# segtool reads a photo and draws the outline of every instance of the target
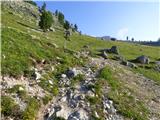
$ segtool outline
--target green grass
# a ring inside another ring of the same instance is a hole
[[[143,102],[144,101],[136,100],[136,96],[132,95],[133,93],[134,94],[134,92],[130,90],[123,85],[123,83],[119,83],[121,82],[114,76],[117,74],[117,71],[114,72],[112,69],[107,66],[100,71],[99,79],[100,78],[105,80],[111,88],[110,93],[109,91],[108,97],[113,100],[116,105],[117,110],[126,117],[129,118],[136,120],[146,120],[148,119],[148,115],[149,111],[148,110],[145,106]],[[130,94],[128,93],[132,93],[132,94]]]
[[[13,99],[11,97],[7,96],[1,96],[1,113],[5,116],[7,116],[12,115],[14,110],[17,105]]]
[[[12,93],[17,93],[20,98],[24,100],[27,98],[27,94],[25,88],[21,85],[17,85],[13,86],[13,87],[8,89],[7,92]],[[19,90],[20,87],[24,89],[25,90]]]
[[[106,80],[113,90],[117,89],[119,87],[119,83],[113,78],[113,74],[112,73],[111,68],[107,67],[105,67],[100,71],[99,78],[104,79]]]
[[[39,30],[39,26],[37,26],[34,18],[32,18],[34,22],[29,21],[24,15],[22,20],[18,15],[14,14],[10,14],[11,10],[9,9],[2,9],[2,55],[6,56],[5,60],[2,56],[2,74],[16,76],[23,75],[21,74],[30,73],[27,71],[30,71],[30,67],[33,66],[33,61],[29,59],[31,57],[38,61],[45,59],[50,62],[54,61],[57,55],[58,56],[63,56],[62,64],[64,63],[69,64],[66,66],[73,66],[79,64],[85,64],[80,60],[76,60],[74,57],[74,60],[71,54],[69,54],[65,55],[63,51],[63,47],[65,39],[64,38],[63,33],[63,29],[58,29],[60,28],[55,27],[56,32],[50,32],[44,33],[40,31]],[[109,48],[114,45],[118,46],[121,55],[128,60],[133,59],[134,59],[138,56],[142,55],[146,55],[150,57],[151,61],[157,60],[158,59],[158,55],[160,55],[160,47],[154,47],[135,44],[131,44],[123,42],[117,41],[116,42],[112,41],[107,41],[97,40],[93,37],[88,36],[84,35],[81,35],[73,33],[71,37],[71,41],[67,41],[67,48],[71,50],[77,51],[82,50],[83,45],[89,45],[89,49],[93,55],[94,56],[97,52],[98,49],[107,48]],[[56,43],[59,47],[59,49],[56,49],[52,46],[48,46],[47,43],[52,44]],[[37,39],[32,38],[31,35],[37,36]],[[142,72],[145,73],[145,71]],[[12,28],[7,28],[10,27]],[[153,79],[155,78],[154,76]]]
[[[43,97],[42,100],[44,105],[48,104],[51,99],[52,101],[52,96],[51,95],[47,95]]]
[[[27,101],[27,106],[24,112],[23,113],[23,120],[34,120],[37,114],[38,110],[40,106],[38,100],[34,98],[28,98]]]
[[[79,83],[84,80],[85,80],[84,77],[84,75],[80,74],[78,74],[78,75],[74,77],[71,81],[71,86],[73,86],[73,87],[78,83]]]
[[[160,58],[160,47],[144,46],[145,45],[132,44],[119,41],[105,41],[97,40],[93,37],[85,35],[80,35],[75,33],[71,36],[70,41],[66,41],[67,49],[65,53],[63,48],[65,39],[64,38],[64,34],[62,28],[55,27],[56,32],[50,32],[44,33],[39,30],[39,26],[37,26],[35,18],[29,18],[22,14],[22,18],[17,14],[13,14],[13,10],[2,8],[2,53],[2,61],[1,59],[2,67],[2,75],[10,75],[16,77],[21,75],[25,75],[30,76],[33,72],[29,69],[35,64],[32,59],[36,60],[36,64],[42,60],[44,59],[50,64],[60,63],[60,65],[56,66],[56,70],[51,73],[47,73],[47,76],[43,76],[39,85],[45,90],[55,95],[59,94],[57,80],[60,74],[67,70],[68,67],[82,66],[87,63],[87,59],[81,58],[76,58],[72,55],[78,51],[84,50],[83,47],[85,45],[89,45],[89,50],[92,56],[96,56],[98,52],[97,50],[105,48],[109,48],[114,45],[114,46],[118,46],[121,55],[127,60],[135,59],[137,57],[141,55],[149,56],[152,62]],[[102,91],[100,86],[106,85],[106,83],[111,87],[112,91],[109,95],[112,100],[118,104],[116,106],[119,111],[127,117],[132,118],[136,120],[147,120],[147,116],[148,112],[144,105],[142,101],[136,101],[135,103],[133,96],[123,93],[123,90],[126,89],[117,79],[115,79],[112,71],[109,67],[105,67],[101,72],[99,78],[99,82],[92,86],[95,90],[97,95],[101,96]],[[28,105],[23,115],[24,119],[29,120],[34,118],[37,111],[39,107],[38,101],[34,98],[30,98],[28,101]],[[149,78],[155,80],[159,85],[160,81],[160,73],[156,72],[152,69],[148,69],[140,67],[134,71],[140,73]],[[2,101],[6,100],[2,106],[3,114],[11,114],[12,107],[14,106],[13,102],[10,98],[2,97]],[[89,101],[94,104],[97,103],[96,98],[88,98]],[[72,84],[74,84],[84,78],[79,77],[74,79]],[[44,105],[51,99],[47,95],[44,99]],[[51,79],[55,85],[50,85],[47,81]],[[53,44],[57,44],[60,48],[55,48]],[[11,90],[18,92],[16,87]],[[56,57],[60,57],[62,59],[57,61]],[[122,95],[118,94],[122,91]],[[97,68],[92,68],[94,71]],[[36,35],[36,38],[32,37]],[[141,111],[143,115],[140,114]]]
[[[156,71],[152,69],[138,68],[136,69],[135,69],[132,71],[140,73],[147,77],[148,78],[152,79],[153,80],[159,85],[160,85],[160,72]]]

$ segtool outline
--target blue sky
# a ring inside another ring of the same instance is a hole
[[[82,32],[82,33],[94,36],[110,36],[115,37],[119,39],[126,39],[126,35],[127,37],[128,35],[130,40],[133,36],[136,40],[153,40],[153,41],[157,40],[160,35],[160,12],[159,14],[160,8],[160,3],[151,1],[149,2],[129,2],[125,1],[121,2],[115,1],[117,2],[106,1],[100,2],[96,1],[92,2],[82,1],[77,2],[71,1],[46,1],[47,7],[47,9],[53,12],[57,9],[62,12],[64,13],[66,19],[70,21],[71,23],[75,23],[79,26],[78,27]],[[43,1],[36,1],[36,2],[40,7],[43,3]]]

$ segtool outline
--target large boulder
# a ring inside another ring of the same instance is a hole
[[[108,51],[112,53],[119,54],[119,51],[117,46],[112,46],[110,50]]]
[[[149,64],[150,60],[147,56],[145,56],[143,55],[138,57],[134,60],[137,62],[143,64]]]

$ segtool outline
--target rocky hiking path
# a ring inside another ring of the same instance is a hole
[[[76,68],[77,74],[83,74],[84,76],[84,81],[77,83],[74,88],[70,86],[70,80],[66,77],[62,77],[59,81],[60,86],[63,83],[65,87],[61,87],[59,88],[60,92],[60,94],[56,97],[48,104],[40,109],[39,113],[37,117],[37,120],[44,120],[44,115],[49,112],[48,116],[50,116],[45,120],[51,120],[52,118],[53,120],[55,113],[57,117],[62,117],[69,120],[88,120],[91,114],[91,107],[90,103],[85,101],[86,96],[93,97],[95,97],[96,96],[94,92],[94,90],[91,90],[87,87],[90,85],[94,85],[94,84],[98,79],[96,78],[100,70],[104,67],[107,62],[108,61],[104,61],[104,59],[97,59],[91,58],[89,64],[84,67],[78,68]],[[115,112],[118,111],[114,108],[113,101],[109,100],[109,99],[104,97],[103,100],[103,105],[104,111],[106,114],[105,118],[109,120],[112,119],[116,119],[120,120],[123,119],[122,116],[119,115]],[[92,67],[96,67],[95,66],[99,68],[97,70],[93,72],[91,69]],[[94,113],[97,118],[99,117],[98,113],[95,111]]]
[[[152,120],[156,120],[160,119],[160,86],[158,85],[153,81],[139,74],[136,74],[130,70],[129,69],[128,67],[122,65],[121,66],[119,62],[107,59],[105,60],[102,58],[90,58],[89,63],[89,64],[84,67],[76,68],[75,67],[77,74],[83,74],[84,76],[84,81],[82,81],[76,84],[74,88],[69,84],[71,84],[71,80],[67,78],[67,76],[62,75],[62,76],[59,81],[59,85],[65,84],[63,85],[64,86],[59,88],[60,92],[59,96],[54,97],[52,101],[47,104],[46,106],[42,106],[37,116],[37,120],[44,120],[45,113],[47,117],[46,120],[50,120],[54,118],[55,116],[60,117],[62,117],[69,120],[88,120],[90,115],[91,115],[91,105],[90,103],[85,101],[86,96],[95,97],[96,95],[93,90],[89,90],[87,86],[92,85],[94,85],[97,80],[98,80],[96,77],[101,69],[106,66],[110,66],[113,70],[118,70],[116,75],[119,80],[123,83],[125,87],[130,89],[134,91],[134,96],[136,96],[136,99],[139,99],[144,102],[147,107],[150,111],[150,119]],[[103,111],[105,114],[105,119],[108,120],[120,120],[125,119],[120,115],[118,114],[113,102],[106,97],[103,96]],[[94,111],[94,115],[98,118],[100,114],[96,111]],[[91,70],[91,68],[96,66],[98,69],[95,71]],[[108,91],[110,90],[106,90],[105,93]]]

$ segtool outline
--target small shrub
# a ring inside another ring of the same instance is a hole
[[[28,102],[28,104],[24,112],[23,113],[23,120],[31,120],[35,119],[37,113],[40,106],[38,100],[34,98],[28,98],[27,104]]]
[[[12,112],[16,106],[15,102],[14,101],[11,97],[7,96],[2,96],[1,99],[1,110],[2,108],[1,113],[5,116],[7,116],[12,115]]]
[[[58,95],[59,91],[58,86],[53,86],[52,91],[52,92],[54,96]]]
[[[8,93],[17,93],[20,98],[25,99],[26,99],[27,95],[26,97],[26,92],[25,88],[21,85],[16,85],[6,91],[10,92]],[[25,90],[19,90],[19,89],[21,87]]]
[[[98,99],[100,98],[87,96],[86,98],[88,102],[89,101],[91,104],[92,105],[97,105],[95,104],[99,103],[100,100]]]
[[[41,15],[39,25],[41,29],[43,29],[44,32],[48,31],[46,30],[50,28],[53,22],[53,20],[52,13],[48,11],[43,11],[42,13],[42,17]]]
[[[46,96],[42,98],[43,102],[44,105],[48,104],[49,101],[52,100],[52,96],[48,95],[46,95]]]
[[[105,67],[100,71],[100,73],[99,77],[107,80],[112,79],[112,71],[109,69],[111,68]]]
[[[80,74],[79,74],[71,80],[71,86],[73,86],[77,83],[84,80],[84,75]]]
[[[54,120],[66,120],[64,118],[60,117],[55,117]]]

